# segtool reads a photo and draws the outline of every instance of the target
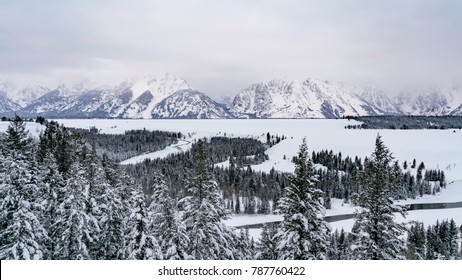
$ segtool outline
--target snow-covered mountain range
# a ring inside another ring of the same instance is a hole
[[[460,115],[460,107],[462,103],[462,89],[452,88],[448,90],[434,89],[417,93],[400,93],[392,95],[384,93],[381,89],[370,87],[359,87],[311,79],[301,81],[284,79],[285,80],[273,80],[267,83],[261,83],[253,84],[243,90],[236,96],[230,109],[231,113],[238,117],[275,118],[338,118],[343,116],[376,115]]]
[[[28,117],[41,116],[47,117],[72,118],[98,117],[103,118],[338,118],[344,116],[373,115],[462,115],[462,89],[455,87],[444,89],[433,88],[419,92],[390,94],[374,87],[360,87],[312,79],[300,81],[292,79],[277,79],[264,83],[255,83],[239,92],[228,106],[215,101],[206,95],[191,88],[186,81],[170,74],[128,80],[114,86],[96,87],[83,83],[72,86],[63,85],[50,89],[42,85],[35,85],[19,88],[9,83],[0,83],[0,115],[11,115],[15,113]]]

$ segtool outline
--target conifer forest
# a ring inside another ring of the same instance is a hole
[[[366,158],[346,156],[331,150],[309,150],[309,140],[304,139],[298,148],[297,155],[290,159],[296,167],[292,174],[272,169],[268,172],[254,170],[251,166],[268,160],[266,150],[286,140],[288,136],[267,134],[265,141],[242,137],[217,136],[197,139],[187,151],[123,166],[121,161],[149,152],[159,151],[186,138],[179,132],[128,130],[123,134],[104,134],[95,129],[67,128],[55,121],[37,118],[45,127],[38,137],[30,136],[24,120],[17,116],[9,120],[7,131],[0,133],[0,259],[37,260],[329,260],[409,260],[462,259],[461,226],[451,219],[441,220],[432,225],[416,221],[400,223],[394,217],[408,215],[410,206],[395,202],[444,192],[448,184],[444,170],[427,168],[418,158],[402,162],[397,161],[379,133],[376,138],[374,148]],[[352,231],[333,229],[326,220],[326,209],[331,209],[334,198],[356,206]],[[248,227],[233,227],[224,222],[233,215],[254,215],[273,214],[281,215],[283,221],[263,224],[259,238],[251,237]],[[447,119],[440,125],[446,126],[454,119]]]

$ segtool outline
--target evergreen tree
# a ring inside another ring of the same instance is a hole
[[[82,166],[77,162],[70,167],[70,176],[66,181],[63,201],[59,207],[59,214],[56,221],[52,226],[51,232],[55,247],[54,258],[71,260],[94,259],[91,249],[99,233],[99,227],[97,219],[87,211],[88,197],[88,182],[85,177],[85,172]]]
[[[276,249],[277,243],[275,238],[276,232],[277,234],[276,228],[265,223],[262,230],[261,236],[259,242],[257,246],[257,250],[256,259],[261,260],[276,260],[278,259],[277,255],[277,251]]]
[[[356,259],[394,259],[403,258],[402,253],[404,250],[404,241],[401,239],[404,232],[404,226],[394,221],[395,213],[406,214],[405,207],[393,204],[394,189],[393,184],[395,181],[391,167],[392,156],[389,150],[384,144],[379,134],[375,143],[375,149],[370,159],[365,163],[364,170],[361,177],[362,188],[357,200],[361,210],[356,211],[355,223],[356,233],[354,254]]]
[[[132,192],[133,200],[132,210],[127,223],[127,228],[129,231],[126,237],[125,257],[126,259],[141,260],[149,260],[162,259],[162,253],[157,240],[150,230],[150,226],[149,215],[145,203],[145,198],[142,192],[136,190]]]
[[[52,153],[47,153],[44,158],[39,170],[42,181],[40,195],[43,199],[42,204],[44,208],[41,219],[44,227],[51,233],[51,229],[53,225],[57,220],[60,214],[60,204],[64,201],[65,193],[65,187],[66,183],[60,172],[58,170],[58,166]],[[54,238],[49,238],[47,246],[50,254],[47,258],[53,258],[53,254],[55,250]]]
[[[338,259],[343,260],[348,260],[352,259],[351,242],[351,233],[345,233],[344,229],[342,228],[339,235],[337,242],[337,247]]]
[[[28,133],[25,128],[25,123],[17,115],[11,122],[0,144],[0,155],[2,158],[0,165],[0,259],[43,259],[46,253],[47,232],[39,219],[42,215],[43,209],[39,192],[41,182],[38,174],[38,170],[32,146],[32,140],[28,137]]]
[[[241,228],[239,232],[239,235],[236,235],[236,242],[235,240],[237,254],[238,254],[236,258],[238,259],[245,260],[249,260],[254,259],[255,254],[253,245],[253,241],[250,239],[249,232],[248,228],[244,229],[245,228]]]
[[[124,218],[127,212],[124,212],[123,203],[117,189],[113,188],[107,188],[103,203],[99,205],[100,212],[99,221],[100,228],[101,230],[99,235],[97,244],[95,248],[96,252],[95,259],[111,260],[120,259],[124,256],[122,252],[124,244]]]
[[[180,205],[183,209],[183,219],[189,239],[188,254],[195,259],[231,259],[235,258],[234,241],[234,233],[222,221],[228,218],[228,214],[223,206],[222,202],[216,181],[215,181],[207,163],[207,156],[204,145],[204,140],[200,139],[197,143],[193,151],[194,165],[187,175],[186,182],[186,187],[189,191],[189,195],[180,201]]]
[[[452,218],[449,223],[449,252],[451,256],[457,256],[458,252],[458,231],[457,226],[454,220]]]
[[[20,117],[16,115],[14,119],[10,123],[8,127],[5,135],[2,141],[2,154],[5,156],[10,156],[15,159],[24,159],[28,157],[30,158],[32,153],[32,149],[31,145],[33,140],[28,136],[28,131],[26,130],[26,126],[24,122]]]
[[[170,260],[174,260],[189,259],[187,252],[189,240],[184,227],[180,219],[179,214],[176,208],[175,201],[169,196],[168,187],[165,183],[160,174],[155,174],[153,187],[154,191],[151,197],[151,202],[148,210],[152,218],[151,225],[151,230],[159,242],[163,256],[163,259]]]
[[[284,193],[278,204],[278,212],[282,214],[284,218],[279,231],[276,236],[278,241],[277,248],[279,258],[284,259],[306,260],[307,259],[326,259],[327,255],[327,249],[329,245],[328,225],[324,220],[325,210],[321,203],[322,191],[315,188],[316,178],[314,174],[313,163],[309,157],[306,139],[304,139],[297,156],[294,161],[296,167],[294,175],[289,178],[290,185],[285,188]]]
[[[419,222],[414,222],[411,226],[408,232],[407,243],[406,259],[417,260],[421,260],[425,259],[425,254],[426,250],[425,245],[426,240],[425,231],[423,223]]]

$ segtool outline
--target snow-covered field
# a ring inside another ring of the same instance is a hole
[[[216,136],[245,137],[251,137],[266,141],[266,133],[280,136],[284,135],[287,139],[267,150],[269,160],[261,164],[253,166],[254,170],[269,171],[273,166],[276,170],[287,171],[294,171],[294,165],[289,161],[297,152],[302,139],[306,137],[309,149],[318,151],[322,149],[333,150],[334,153],[341,152],[343,156],[359,156],[363,158],[370,155],[373,151],[377,132],[381,135],[384,142],[397,160],[410,162],[415,158],[419,164],[422,160],[428,168],[438,168],[444,170],[448,184],[447,188],[435,196],[425,196],[414,201],[408,200],[403,203],[421,203],[462,201],[462,130],[364,130],[344,129],[345,126],[357,122],[345,120],[303,119],[280,119],[250,120],[244,119],[228,120],[136,120],[102,119],[83,120],[73,119],[57,120],[69,127],[88,128],[93,126],[99,129],[103,133],[118,134],[131,129],[143,129],[182,132],[187,138],[161,151],[136,157],[128,160],[123,163],[132,163],[142,160],[147,157],[163,157],[173,152],[179,152],[190,148],[191,142],[198,138]],[[429,223],[434,223],[438,219],[454,218],[458,224],[462,223],[462,208],[454,209],[410,211],[407,220],[419,220]],[[267,216],[233,216],[227,223],[235,226],[280,220],[281,216],[275,215]],[[327,215],[333,215],[353,213],[354,208],[337,200],[333,204],[333,209],[327,211]],[[352,219],[333,223],[331,227],[351,229]],[[40,126],[33,124],[27,127],[35,134],[40,130]],[[0,123],[0,131],[4,131],[9,123]],[[258,236],[259,230],[250,230],[253,235]]]

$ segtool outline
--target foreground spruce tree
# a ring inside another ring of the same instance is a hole
[[[277,254],[276,249],[277,243],[275,237],[276,233],[276,227],[271,225],[271,226],[265,223],[262,230],[261,235],[259,242],[257,246],[257,250],[256,259],[261,260],[277,260]]]
[[[328,225],[324,220],[325,210],[321,202],[322,191],[315,188],[316,176],[314,175],[313,164],[309,156],[306,139],[304,139],[297,156],[294,160],[295,166],[295,174],[289,178],[290,184],[285,190],[278,204],[278,210],[284,217],[279,231],[276,235],[278,259],[284,259],[305,260],[312,259],[326,259],[327,255],[327,249],[329,245]]]
[[[59,259],[77,260],[94,259],[91,249],[97,238],[100,230],[97,219],[93,215],[87,211],[88,198],[87,191],[89,183],[85,176],[85,171],[77,161],[70,168],[70,176],[67,180],[64,190],[64,201],[59,205],[58,216],[56,220],[51,227],[51,233],[53,237],[55,247],[54,258]]]
[[[8,128],[5,136],[0,143],[0,247],[0,259],[43,259],[46,255],[47,232],[40,219],[44,210],[42,206],[39,191],[41,183],[34,153],[33,154],[32,140],[28,136],[25,127],[25,123],[17,115],[10,124]]]
[[[204,140],[199,140],[193,151],[193,155],[194,165],[187,175],[186,187],[189,192],[189,196],[185,197],[179,202],[183,210],[183,219],[189,239],[188,254],[194,259],[234,259],[236,255],[234,247],[234,232],[222,222],[228,217],[226,209],[224,208],[217,184],[211,172],[207,163],[207,156],[204,144]]]
[[[360,209],[356,213],[356,219],[354,227],[355,240],[354,243],[355,247],[353,252],[356,259],[374,260],[393,259],[403,259],[404,245],[403,235],[405,230],[404,226],[394,221],[395,213],[405,215],[406,213],[405,207],[393,204],[392,198],[396,189],[393,184],[396,180],[392,171],[392,156],[389,150],[384,144],[379,134],[376,139],[375,149],[370,159],[365,163],[364,170],[361,176],[362,187],[357,200]]]
[[[127,230],[129,231],[126,238],[125,258],[133,260],[154,260],[162,259],[162,253],[157,240],[150,230],[150,226],[149,215],[146,207],[144,194],[139,190],[134,190],[132,194],[134,198],[133,201],[132,211],[127,222]]]
[[[184,227],[180,219],[178,211],[176,208],[175,201],[169,196],[168,187],[160,174],[155,174],[154,180],[153,192],[148,210],[151,216],[151,230],[159,242],[163,256],[163,259],[170,260],[189,259],[187,252],[189,240]]]

